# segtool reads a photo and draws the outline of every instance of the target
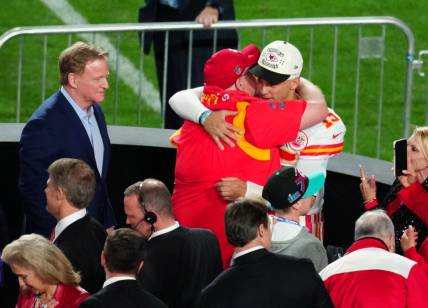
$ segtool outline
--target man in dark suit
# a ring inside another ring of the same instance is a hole
[[[261,202],[243,199],[230,204],[225,211],[225,225],[227,238],[231,245],[236,248],[231,267],[218,276],[210,285],[203,290],[200,303],[202,307],[317,307],[333,307],[331,300],[319,276],[316,272],[313,265],[309,260],[296,258],[288,256],[275,254],[268,251],[271,241],[270,222],[268,216],[268,209]]]
[[[94,293],[101,289],[104,279],[104,272],[99,261],[106,237],[106,231],[97,221],[88,215],[86,210],[95,193],[96,181],[94,171],[84,162],[80,160],[67,158],[63,158],[55,161],[48,168],[49,177],[45,191],[47,203],[47,211],[56,218],[58,222],[55,227],[51,235],[51,239],[55,245],[59,247],[71,262],[75,270],[79,271],[82,279],[80,285],[90,293]]]
[[[219,247],[216,237],[211,231],[203,229],[191,229],[180,226],[173,216],[171,205],[171,196],[165,184],[155,179],[147,179],[142,182],[137,183],[140,194],[140,205],[144,214],[144,220],[152,225],[153,232],[150,236],[147,243],[147,251],[144,266],[138,277],[143,287],[166,303],[170,308],[181,307],[195,307],[198,296],[202,289],[216,277],[222,271],[222,266]]]
[[[26,213],[26,231],[42,234],[48,237],[55,223],[54,218],[46,212],[46,200],[43,191],[48,177],[47,168],[54,161],[59,158],[67,157],[80,159],[84,161],[96,172],[96,190],[95,195],[88,209],[89,214],[103,224],[106,229],[115,225],[114,213],[109,200],[106,184],[106,179],[110,158],[110,143],[103,113],[98,103],[103,101],[108,85],[107,78],[109,74],[107,60],[107,53],[99,48],[82,42],[78,42],[63,51],[60,56],[59,62],[61,89],[45,101],[33,114],[24,128],[21,136],[19,153],[20,159],[19,191]]]
[[[119,307],[134,308],[146,307],[157,308],[166,308],[167,306],[154,296],[143,289],[136,279],[135,275],[140,270],[143,265],[143,258],[145,251],[145,239],[136,232],[130,229],[119,229],[114,231],[112,235],[107,238],[101,257],[101,261],[106,273],[106,281],[104,282],[103,289],[98,292],[80,304],[81,308],[99,307],[100,308],[115,308]]]
[[[176,115],[167,102],[172,95],[179,91],[188,88],[188,83],[189,35],[189,31],[175,31],[169,32],[168,41],[168,66],[166,70],[166,85],[164,85],[165,32],[155,32],[147,33],[144,37],[144,50],[147,55],[150,51],[153,41],[159,88],[162,99],[165,88],[165,123],[165,128],[180,128],[183,119]],[[196,21],[208,27],[219,20],[235,20],[233,0],[152,0],[146,0],[146,5],[139,10],[139,22],[161,22]],[[216,42],[212,31],[193,31],[191,63],[191,76],[190,86],[195,87],[203,84],[203,65],[215,51],[226,48],[237,48],[237,34],[235,29],[218,30]],[[216,49],[212,48],[215,44]]]

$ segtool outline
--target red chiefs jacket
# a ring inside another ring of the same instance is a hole
[[[427,291],[428,287],[428,279],[422,265],[397,254],[389,252],[386,246],[381,240],[373,238],[366,238],[357,241],[349,248],[346,255],[332,263],[319,273],[322,278],[336,308],[369,307],[384,308],[413,307],[427,307],[428,303]]]

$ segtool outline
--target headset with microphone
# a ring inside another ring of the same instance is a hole
[[[152,229],[154,228],[153,226],[156,222],[157,220],[157,216],[154,212],[150,211],[148,211],[145,205],[145,204],[142,191],[142,184],[143,184],[142,182],[139,186],[139,202],[141,206],[144,211],[144,216],[143,220],[138,223],[137,226],[143,221],[145,221],[151,225],[152,225]]]
[[[143,220],[152,225],[157,222],[157,217],[155,213],[150,211],[147,211],[145,208],[144,211],[145,209],[145,214]]]

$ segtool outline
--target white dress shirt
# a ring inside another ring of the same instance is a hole
[[[63,231],[70,225],[76,221],[84,217],[87,213],[86,209],[82,209],[78,211],[59,220],[55,227],[55,236],[52,242],[54,242]]]

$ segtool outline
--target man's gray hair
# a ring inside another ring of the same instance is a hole
[[[373,210],[366,212],[358,218],[355,224],[355,231],[354,236],[355,240],[357,240],[366,237],[373,237],[381,239],[385,241],[393,235],[394,235],[394,228],[393,224],[391,220],[384,210]]]
[[[96,188],[96,177],[94,172],[88,164],[82,160],[70,158],[62,158],[53,162],[48,169],[49,177],[54,187],[63,189],[67,200],[75,207],[79,209],[87,208],[90,204],[95,194]]]

